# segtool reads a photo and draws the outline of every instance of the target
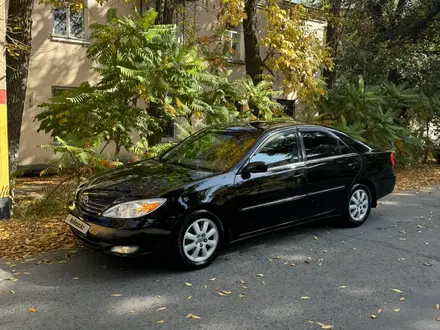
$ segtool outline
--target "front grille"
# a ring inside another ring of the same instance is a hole
[[[80,210],[92,215],[96,215],[102,212],[111,204],[115,201],[117,197],[111,192],[105,193],[107,192],[101,192],[97,193],[84,191],[86,192],[80,192],[77,197],[77,204]]]

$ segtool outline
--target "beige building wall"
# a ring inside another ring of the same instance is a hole
[[[52,151],[40,149],[39,145],[46,145],[52,143],[52,138],[42,132],[37,133],[38,122],[34,121],[35,116],[41,111],[37,106],[52,97],[52,87],[76,87],[84,81],[94,82],[98,77],[91,71],[92,62],[86,58],[86,50],[84,46],[89,32],[89,25],[93,23],[105,23],[107,10],[112,7],[117,9],[119,15],[126,15],[132,12],[133,4],[128,4],[123,1],[113,1],[101,6],[94,0],[88,0],[88,7],[85,11],[85,41],[79,41],[53,37],[53,14],[50,8],[36,0],[33,15],[33,31],[32,52],[30,64],[27,94],[23,118],[22,133],[20,143],[20,165],[48,164],[56,158]]]
[[[126,15],[133,12],[133,4],[128,4],[121,0],[110,1],[102,6],[97,4],[96,0],[88,0],[88,8],[85,12],[85,40],[81,41],[53,37],[53,15],[50,9],[36,1],[33,17],[33,33],[32,52],[27,93],[20,145],[20,165],[25,166],[51,163],[57,157],[49,150],[40,149],[40,145],[46,145],[52,143],[52,139],[49,135],[42,132],[37,133],[38,123],[34,121],[35,116],[42,110],[37,106],[52,97],[52,88],[78,87],[83,81],[95,82],[98,77],[91,69],[92,63],[87,59],[85,45],[90,30],[89,25],[96,22],[101,23],[105,22],[107,10],[112,7],[117,9],[118,15]],[[187,1],[186,13],[180,19],[190,20],[195,23],[197,34],[201,36],[212,36],[218,24],[217,17],[222,3],[218,0],[201,0],[196,3]],[[230,76],[231,80],[246,77],[246,72],[244,62],[244,40],[241,27],[240,34],[239,54],[235,60],[228,63],[228,68],[233,71]],[[322,39],[324,35],[325,24],[322,22],[314,21],[308,23],[313,31]],[[262,14],[259,24],[259,36],[264,36],[266,22]],[[293,99],[295,95],[288,95],[282,98]],[[279,86],[280,77],[279,76],[275,87]],[[127,156],[127,152],[122,152],[121,157]],[[185,30],[184,26],[178,25],[179,29]],[[264,50],[260,49],[262,56],[264,56]],[[112,149],[106,149],[110,154]],[[146,10],[146,4],[142,9]],[[153,8],[154,3],[150,3]]]

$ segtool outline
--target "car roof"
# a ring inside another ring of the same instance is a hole
[[[229,131],[244,131],[248,132],[250,131],[262,133],[286,127],[295,127],[299,126],[304,127],[313,127],[317,128],[319,127],[326,128],[325,126],[313,125],[297,121],[286,119],[280,119],[282,120],[260,121],[247,121],[227,123],[212,126],[212,128]]]

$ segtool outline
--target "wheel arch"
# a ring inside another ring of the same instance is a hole
[[[377,207],[377,195],[375,186],[372,181],[371,181],[367,179],[362,179],[364,180],[360,180],[357,184],[360,185],[359,184],[366,186],[369,189],[371,196],[370,195],[371,199],[370,204],[373,208]],[[355,187],[356,185],[356,184],[354,185]]]

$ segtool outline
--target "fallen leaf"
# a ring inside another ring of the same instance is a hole
[[[430,263],[423,263],[423,265],[429,267],[433,265]]]
[[[317,325],[321,326],[321,327],[325,325],[326,324],[324,324],[320,322],[316,322]]]
[[[164,322],[164,320],[160,320],[155,322],[157,323],[155,324],[163,324]]]
[[[440,309],[440,304],[436,304],[435,307],[435,308],[438,312]]]
[[[227,295],[221,292],[217,292],[218,295],[221,296],[225,296]]]
[[[209,286],[205,285],[204,284],[204,288],[207,288]]]
[[[284,262],[283,265],[287,265],[288,263],[289,262]]]
[[[316,236],[314,236],[314,240],[318,240],[318,237]]]
[[[277,256],[276,259],[281,259],[281,257],[279,256]]]
[[[392,310],[395,312],[399,312],[400,310],[400,308],[397,308]]]
[[[246,286],[242,286],[244,287],[242,288],[247,290],[249,288]]]
[[[9,278],[8,280],[12,281],[13,282],[18,281],[18,279],[14,278]]]
[[[17,273],[13,273],[10,275],[15,276],[22,274],[19,272],[15,272]]]
[[[29,309],[28,307],[28,312],[34,313],[37,312],[36,308],[32,307],[30,307]]]
[[[166,307],[161,307],[156,310],[157,311],[161,311],[166,309]]]
[[[13,290],[8,291],[12,294],[15,294],[17,292]]]
[[[407,239],[405,238],[399,238],[399,240],[404,241]]]
[[[311,320],[307,321],[308,323],[312,324],[316,323],[313,321],[309,321]]]
[[[192,299],[192,296],[188,296],[187,299],[188,300]]]
[[[240,280],[241,284],[245,284],[247,283],[243,280]]]
[[[402,291],[397,289],[390,289],[393,291],[397,293],[402,293]]]
[[[403,297],[402,297],[398,300],[403,301],[406,299]]]
[[[62,261],[58,261],[58,265],[59,264],[67,263],[67,261],[63,260]]]
[[[195,315],[192,313],[189,314],[185,317],[187,318],[191,318],[195,320],[199,320],[201,319],[200,317]]]
[[[186,287],[187,286],[190,287],[193,285],[191,283],[187,282],[185,282]]]
[[[380,309],[378,309],[377,313],[381,313],[383,311]]]
[[[233,293],[230,291],[222,290],[221,292],[225,294],[225,295],[229,295]]]
[[[136,312],[134,310],[130,310],[130,311],[128,312],[132,314]]]
[[[310,299],[311,298],[307,296],[303,296],[299,299],[304,300]]]
[[[79,277],[73,277],[73,280],[79,280]]]
[[[159,299],[162,297],[159,295],[156,297]]]
[[[261,281],[262,284],[265,285],[265,281]]]
[[[377,316],[373,314],[370,316],[372,319],[376,319],[377,317]]]
[[[119,297],[124,295],[122,294],[113,294],[110,296],[115,297]]]
[[[268,261],[273,262],[273,259],[270,259],[269,257]]]
[[[289,265],[292,267],[296,265],[293,263]]]
[[[347,287],[345,286],[340,286],[339,289],[343,289]]]
[[[264,277],[264,275],[262,274],[256,274],[257,277]]]
[[[28,275],[32,274],[29,272],[23,272],[23,274]]]
[[[240,299],[241,298],[245,297],[245,294],[239,294]]]
[[[215,281],[216,280],[215,276],[214,278],[211,278],[210,281]]]
[[[320,327],[323,329],[332,329],[335,327],[332,325],[325,325]]]
[[[436,321],[440,321],[440,317],[439,315],[436,319]]]

